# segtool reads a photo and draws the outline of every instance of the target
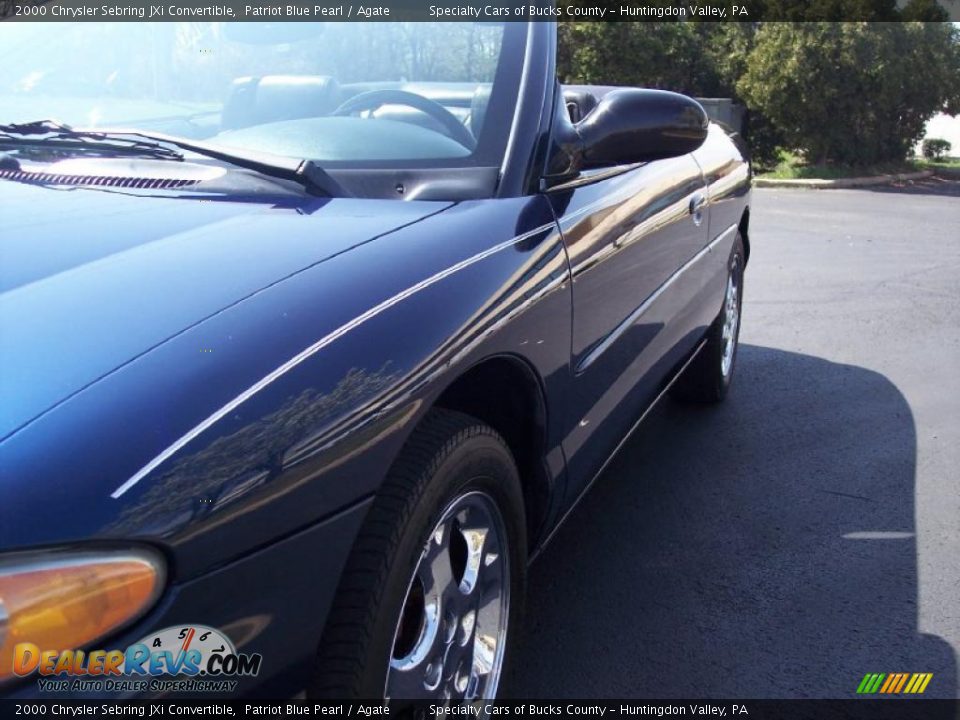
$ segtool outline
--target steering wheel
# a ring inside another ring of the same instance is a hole
[[[387,104],[404,105],[422,111],[441,124],[447,135],[468,149],[474,150],[476,142],[471,132],[448,110],[438,102],[409,91],[384,89],[364,92],[349,99],[334,110],[330,115],[341,116],[364,110],[373,110]]]

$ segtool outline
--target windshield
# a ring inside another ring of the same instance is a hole
[[[316,160],[326,167],[500,167],[518,97],[526,31],[522,23],[0,23],[0,125],[51,118],[79,128],[133,129],[170,134],[219,145]]]

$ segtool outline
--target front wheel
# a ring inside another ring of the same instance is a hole
[[[738,231],[728,262],[727,280],[722,309],[708,331],[705,344],[672,388],[671,395],[676,399],[690,402],[711,403],[723,401],[731,384],[738,345],[742,307],[745,255],[742,237]]]
[[[521,483],[511,454],[501,437],[482,422],[459,413],[434,409],[414,433],[375,499],[345,570],[320,647],[311,695],[329,698],[385,698],[393,709],[403,708],[403,700],[426,699],[465,701],[494,699],[504,673],[511,629],[517,628],[526,578],[526,539]]]

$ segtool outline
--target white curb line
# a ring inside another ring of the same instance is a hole
[[[934,175],[934,170],[926,170],[911,173],[893,174],[865,177],[830,179],[788,179],[754,178],[753,182],[756,187],[776,187],[822,189],[859,187],[887,184],[928,178]]]

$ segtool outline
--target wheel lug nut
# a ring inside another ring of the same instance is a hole
[[[428,690],[435,690],[438,686],[442,677],[442,661],[436,660],[428,664],[425,671],[424,684]]]
[[[465,614],[460,623],[460,645],[465,646],[471,638],[476,620],[476,614],[474,610],[470,610]]]
[[[462,665],[455,676],[454,685],[458,693],[462,694],[466,692],[470,679],[470,675]]]
[[[455,612],[451,611],[447,611],[445,619],[444,636],[445,644],[448,644],[453,641],[457,630],[459,620]]]

